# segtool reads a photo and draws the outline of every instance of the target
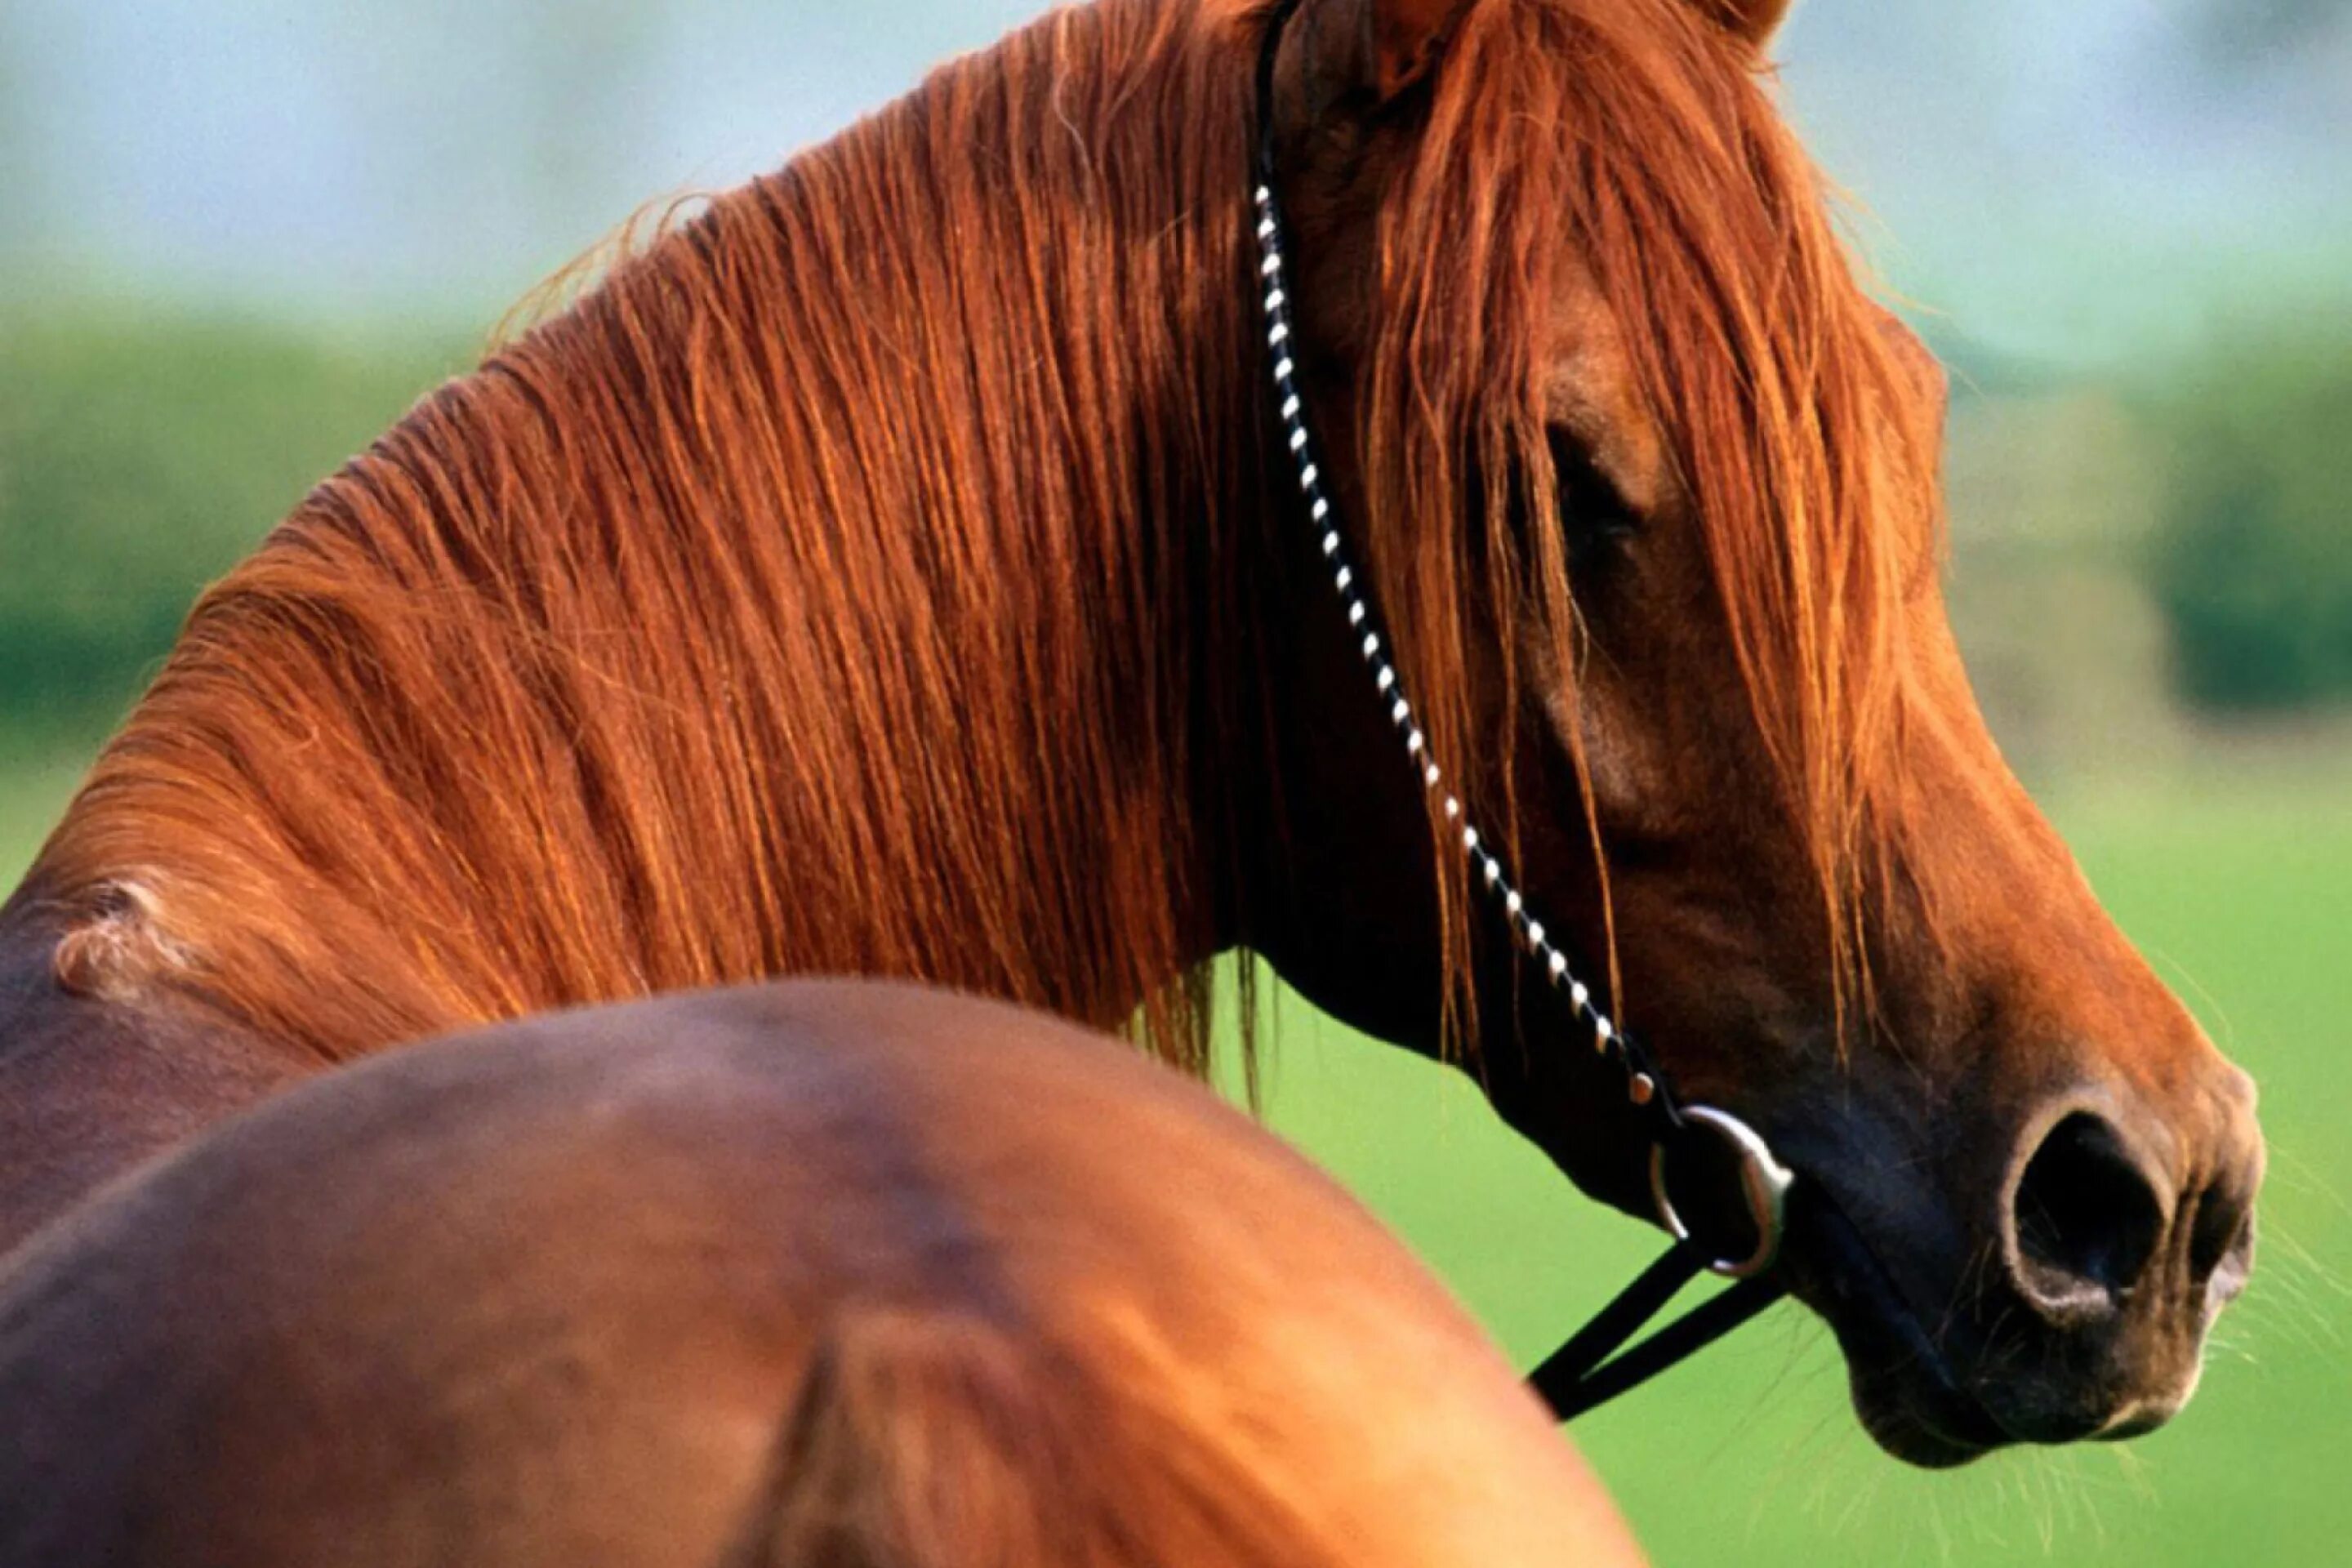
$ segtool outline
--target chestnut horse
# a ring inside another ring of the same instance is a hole
[[[1915,339],[1867,297],[1759,76],[1783,0],[1307,0],[1280,35],[1266,128],[1292,236],[1296,359],[1328,486],[1456,803],[1402,768],[1324,567],[1297,539],[1298,479],[1276,437],[1253,245],[1254,68],[1276,10],[1260,0],[1108,0],[1056,13],[768,178],[715,200],[565,310],[423,403],[214,590],[5,910],[0,957],[0,1237],[23,1237],[133,1163],[320,1070],[425,1036],[553,1007],[814,972],[929,980],[1141,1035],[1181,1066],[1204,1060],[1213,963],[1239,948],[1358,1028],[1475,1068],[1499,1112],[1600,1198],[1643,1213],[1645,1148],[1577,1012],[1475,908],[1445,804],[1467,804],[1602,997],[1683,1092],[1751,1122],[1801,1175],[1779,1276],[1837,1331],[1869,1430],[1904,1458],[1950,1465],[2000,1445],[2144,1432],[2189,1397],[2210,1321],[2247,1277],[2262,1156],[2252,1091],[2112,924],[1982,727],[1937,594],[1940,375]]]
[[[1028,1011],[869,982],[802,982],[537,1019],[333,1073],[226,1125],[42,1233],[0,1272],[0,1563],[47,1568],[390,1568],[430,1564],[622,1568],[1184,1568],[1633,1563],[1638,1556],[1600,1489],[1475,1323],[1375,1221],[1276,1140],[1178,1074]]]

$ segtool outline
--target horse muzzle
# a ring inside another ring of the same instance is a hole
[[[2104,1084],[2049,1097],[1999,1158],[1938,1172],[1924,1138],[1908,1150],[1882,1125],[1799,1154],[1806,1178],[1791,1195],[1784,1279],[1832,1325],[1848,1359],[1854,1405],[1866,1428],[1895,1457],[1932,1468],[1961,1464],[2004,1445],[2127,1439],[2158,1429],[2185,1406],[2199,1380],[2208,1330],[2250,1278],[2263,1152],[2249,1082],[2229,1068],[2208,1100],[2217,1112],[2185,1125]],[[1990,1209],[1973,1213],[1943,1195],[1954,1190],[1992,1193]]]

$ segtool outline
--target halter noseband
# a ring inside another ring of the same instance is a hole
[[[1649,1184],[1657,1220],[1675,1240],[1669,1250],[1531,1375],[1530,1383],[1563,1422],[1635,1387],[1748,1321],[1780,1298],[1785,1289],[1770,1276],[1785,1228],[1787,1194],[1794,1178],[1759,1133],[1737,1118],[1711,1107],[1679,1105],[1661,1068],[1612,1020],[1536,915],[1432,757],[1371,605],[1368,586],[1352,565],[1316,459],[1297,376],[1284,254],[1285,227],[1275,191],[1274,78],[1280,41],[1301,0],[1285,0],[1271,16],[1257,69],[1258,140],[1254,199],[1272,380],[1279,416],[1315,540],[1381,700],[1425,789],[1439,802],[1449,831],[1457,834],[1468,866],[1504,912],[1516,941],[1591,1032],[1596,1055],[1615,1062],[1624,1075],[1630,1106],[1646,1120],[1651,1144]],[[1674,1164],[1702,1140],[1713,1140],[1732,1155],[1739,1171],[1739,1195],[1756,1236],[1752,1248],[1727,1258],[1713,1253],[1685,1223],[1669,1191]],[[1708,1270],[1738,1283],[1622,1354],[1616,1353],[1693,1279]]]

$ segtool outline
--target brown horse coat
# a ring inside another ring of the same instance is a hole
[[[1104,0],[1055,12],[768,177],[712,199],[552,317],[428,399],[310,498],[214,592],[0,917],[0,1249],[138,1161],[298,1078],[416,1040],[541,1011],[800,973],[925,981],[1137,1032],[1174,1062],[1202,1068],[1220,957],[1242,948],[1351,1027],[1475,1067],[1496,1109],[1597,1196],[1644,1214],[1649,1151],[1610,1054],[1630,1029],[1684,1099],[1739,1115],[1801,1174],[1780,1275],[1839,1334],[1864,1424],[1894,1453],[1948,1466],[2007,1444],[2137,1435],[2169,1420],[2196,1387],[2209,1324],[2248,1279],[2263,1156],[2252,1089],[2112,922],[1982,725],[1937,589],[1943,384],[1924,347],[1869,298],[1760,69],[1774,0],[1308,0],[1279,38],[1265,105],[1252,80],[1277,8],[1267,0]],[[1298,473],[1277,445],[1247,180],[1261,128],[1291,230],[1297,373],[1350,572],[1374,591],[1381,630],[1351,627],[1300,522]],[[1378,703],[1365,664],[1386,637],[1403,700]],[[1579,957],[1576,988],[1521,950]],[[1507,863],[1525,905],[1481,901]],[[1400,760],[1402,725],[1445,781]]]
[[[1193,1084],[1081,1030],[1012,1008],[906,987],[808,982],[551,1017],[395,1055],[305,1087],[122,1182],[18,1255],[0,1283],[0,1562],[12,1565],[577,1564],[1615,1563],[1635,1555],[1612,1509],[1484,1336],[1415,1260],[1326,1178]]]

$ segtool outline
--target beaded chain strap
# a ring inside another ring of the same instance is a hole
[[[1258,67],[1259,139],[1253,201],[1272,385],[1285,445],[1293,461],[1313,539],[1375,688],[1410,761],[1476,878],[1502,910],[1516,941],[1591,1035],[1593,1050],[1622,1068],[1631,1106],[1648,1120],[1651,1133],[1650,1189],[1657,1217],[1675,1240],[1668,1251],[1530,1376],[1531,1385],[1565,1421],[1638,1385],[1754,1318],[1785,1293],[1771,1273],[1784,1227],[1787,1195],[1794,1179],[1760,1136],[1738,1118],[1709,1107],[1679,1105],[1658,1068],[1607,1012],[1534,910],[1429,748],[1364,582],[1352,561],[1321,473],[1299,386],[1274,150],[1274,76],[1280,38],[1299,0],[1286,0],[1271,16]],[[1714,1256],[1685,1225],[1669,1192],[1670,1159],[1703,1136],[1717,1142],[1737,1162],[1741,1197],[1754,1228],[1753,1247],[1736,1257]],[[1628,1350],[1622,1347],[1693,1279],[1709,1269],[1738,1283]]]

